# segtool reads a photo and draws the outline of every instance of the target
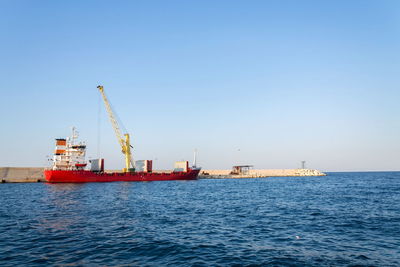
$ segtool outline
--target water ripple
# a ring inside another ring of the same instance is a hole
[[[162,265],[177,266],[338,266],[400,266],[400,260],[400,173],[333,173],[326,177],[280,178],[221,180],[204,180],[184,182],[117,183],[67,184],[0,184],[0,266],[24,265],[35,266],[49,265],[64,266],[157,266]]]

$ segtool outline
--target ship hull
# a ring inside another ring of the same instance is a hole
[[[136,172],[120,173],[101,173],[84,170],[77,171],[67,170],[45,170],[44,175],[47,182],[52,183],[77,183],[100,182],[116,182],[120,181],[129,182],[161,181],[178,180],[196,180],[201,169],[190,169],[186,172],[157,173]]]

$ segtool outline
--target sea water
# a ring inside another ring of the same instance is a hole
[[[0,266],[11,266],[171,266],[347,266],[351,265],[384,266],[400,266],[400,172],[372,172],[368,173],[330,173],[325,177],[273,177],[267,178],[153,182],[127,182],[72,184],[48,184],[44,183],[18,184],[0,184]]]

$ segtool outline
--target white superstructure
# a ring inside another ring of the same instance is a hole
[[[86,151],[86,146],[84,142],[77,143],[76,140],[78,137],[78,133],[74,126],[72,129],[72,136],[65,139],[63,138],[56,139],[56,145],[55,152],[53,158],[53,163],[52,170],[83,170],[87,164],[85,159]]]

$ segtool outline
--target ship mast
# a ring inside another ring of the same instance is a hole
[[[196,167],[197,163],[196,165],[197,161],[197,149],[195,149],[194,152],[193,164],[193,168],[197,168]]]
[[[122,152],[125,156],[125,167],[122,171],[127,172],[134,171],[135,169],[135,165],[132,157],[131,150],[132,146],[130,144],[130,137],[128,133],[124,133],[123,136],[115,115],[107,98],[104,92],[103,86],[97,86],[102,96],[103,100],[103,101],[111,123],[118,141],[121,147],[122,151]]]

